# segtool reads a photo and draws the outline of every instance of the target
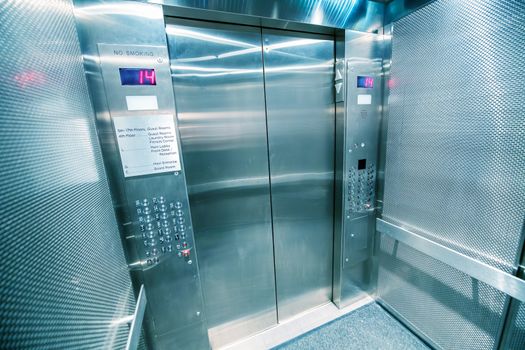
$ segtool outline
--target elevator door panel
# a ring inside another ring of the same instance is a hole
[[[212,345],[217,346],[266,328],[276,323],[276,310],[267,147],[261,37],[259,28],[177,20],[167,25],[172,73],[187,181],[198,257]]]
[[[333,91],[334,49],[332,40],[326,37],[272,30],[263,30],[263,39],[268,131],[275,255],[277,300],[279,321],[283,321],[308,309],[327,302],[331,299],[332,277],[333,217],[335,111]]]

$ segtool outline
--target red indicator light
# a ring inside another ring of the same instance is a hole
[[[18,87],[23,88],[29,87],[40,86],[45,85],[46,81],[46,76],[44,73],[36,71],[24,71],[17,73],[14,77],[14,79],[17,83]]]
[[[389,79],[387,85],[388,83],[388,88],[392,88],[396,86],[396,83],[394,79]]]

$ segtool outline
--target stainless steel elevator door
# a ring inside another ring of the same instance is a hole
[[[271,30],[263,30],[264,59],[272,202],[277,296],[279,321],[285,320],[301,312],[331,300],[332,292],[333,211],[335,109],[333,91],[334,53],[334,43],[332,39],[323,36]]]
[[[193,223],[211,341],[216,347],[264,329],[276,323],[276,309],[270,200],[261,37],[259,28],[177,20],[167,25],[172,74]]]

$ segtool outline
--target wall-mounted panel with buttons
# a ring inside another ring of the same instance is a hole
[[[381,85],[380,67],[376,67],[373,60],[357,60],[347,59],[347,86],[345,136],[345,159],[344,164],[345,174],[343,178],[344,198],[344,239],[343,268],[349,268],[369,258],[368,251],[372,241],[374,208],[375,210],[376,169],[380,116]],[[370,225],[366,224],[370,221]]]
[[[99,44],[98,48],[100,63],[114,135],[118,149],[119,160],[112,163],[114,172],[120,172],[128,208],[121,208],[129,220],[126,225],[127,239],[135,243],[134,254],[129,265],[136,269],[151,269],[174,256],[189,265],[193,264],[195,257],[190,211],[182,165],[173,98],[168,55],[166,48],[161,46]],[[187,269],[197,271],[195,265]]]
[[[334,300],[337,305],[343,307],[360,296],[373,292],[374,286],[373,275],[374,265],[373,251],[374,245],[376,197],[378,146],[381,120],[382,96],[382,39],[380,35],[345,31],[344,50],[339,46],[338,60],[344,62],[343,68],[339,67],[342,72],[344,86],[339,90],[344,91],[343,104],[339,104],[338,125],[336,132],[336,143],[338,151],[336,155],[336,173],[341,182],[337,184],[338,195],[336,205],[336,214],[342,218],[336,223],[334,265]]]
[[[157,197],[138,199],[135,200],[136,213],[136,219],[141,233],[141,239],[144,245],[139,244],[141,260],[148,266],[156,265],[169,254],[174,253],[179,257],[184,257],[189,264],[193,263],[190,258],[192,249],[194,249],[193,244],[188,243],[186,227],[186,219],[188,216],[188,210],[184,206],[183,202],[179,200],[168,200],[166,196],[161,195]]]
[[[366,213],[371,210],[373,210],[375,195],[376,165],[365,158],[363,158],[358,160],[356,164],[349,164],[351,169],[348,169],[347,186],[347,191],[346,195],[348,203],[347,209],[349,214],[358,213]],[[349,157],[351,162],[353,159]]]
[[[97,116],[97,129],[103,152],[106,171],[110,182],[116,214],[126,250],[129,267],[136,285],[144,285],[148,301],[145,321],[147,342],[151,349],[180,348],[209,349],[207,330],[184,168],[181,151],[162,10],[160,6],[126,3],[126,8],[133,8],[136,13],[148,13],[148,18],[137,17],[146,28],[139,32],[122,21],[112,4],[98,6],[93,14],[88,6],[81,11],[79,28],[89,85]],[[104,18],[100,25],[112,22],[111,35],[92,24]]]

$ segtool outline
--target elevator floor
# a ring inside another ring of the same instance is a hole
[[[331,303],[310,311],[290,321],[267,330],[253,337],[227,347],[228,350],[241,350],[245,349],[256,350],[270,349],[275,350],[364,350],[396,350],[400,349],[425,350],[430,349],[424,343],[371,299],[367,299],[356,303],[346,308],[339,310]]]
[[[412,349],[429,349],[426,345],[378,305],[375,303],[371,303],[355,311],[274,348],[274,350],[302,350],[311,349],[322,350],[379,349],[385,350]]]

